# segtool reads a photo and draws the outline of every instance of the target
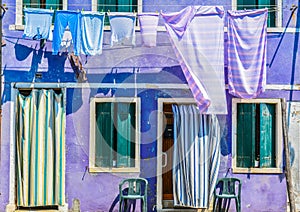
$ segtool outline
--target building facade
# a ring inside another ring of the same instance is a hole
[[[286,180],[284,169],[281,99],[285,98],[287,102],[287,109],[293,185],[297,208],[300,209],[300,172],[299,151],[300,89],[299,72],[300,68],[299,37],[300,20],[299,1],[282,1],[244,2],[236,0],[218,1],[151,1],[141,0],[120,2],[116,1],[87,0],[79,1],[75,0],[47,1],[8,0],[3,2],[7,8],[3,18],[3,38],[5,44],[2,48],[2,91],[1,144],[0,211],[28,210],[33,208],[66,211],[74,209],[74,200],[79,200],[81,211],[118,211],[119,184],[123,178],[142,177],[148,179],[148,211],[159,211],[173,207],[172,161],[174,160],[174,111],[172,105],[183,105],[196,103],[166,29],[160,13],[177,12],[191,5],[210,6],[224,6],[224,81],[228,84],[228,50],[227,10],[268,8],[269,12],[267,33],[266,80],[265,91],[254,98],[247,99],[236,97],[228,93],[228,85],[225,89],[227,114],[220,114],[218,118],[221,128],[218,148],[220,155],[217,177],[233,176],[242,179],[242,196],[241,201],[242,211],[286,211],[288,206]],[[139,23],[135,27],[135,46],[121,45],[111,47],[111,29],[106,18],[103,34],[102,54],[92,56],[80,54],[79,58],[86,73],[81,70],[78,76],[69,59],[71,51],[69,47],[61,50],[57,55],[53,55],[53,43],[51,39],[44,41],[24,37],[24,8],[34,7],[62,11],[89,11],[110,12],[157,13],[159,17],[156,41],[156,45],[152,47],[143,46]],[[50,131],[56,142],[48,144]],[[25,145],[33,138],[38,138],[36,144]],[[39,119],[51,109],[50,116]],[[44,198],[34,197],[38,193],[44,193]],[[50,100],[55,106],[46,107]],[[40,113],[42,107],[48,108]],[[34,124],[25,124],[34,120]],[[242,117],[244,113],[251,115]]]

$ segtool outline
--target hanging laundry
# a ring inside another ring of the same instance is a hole
[[[256,9],[258,10],[240,11],[228,11],[228,81],[229,93],[240,98],[254,98],[256,97],[265,90],[266,80],[266,62],[267,40],[267,19],[268,9]]]
[[[24,8],[25,20],[25,26],[24,30],[23,37],[26,37],[34,39],[48,39],[50,35],[51,30],[50,29],[52,22],[53,15],[53,11],[48,9],[28,8]]]
[[[136,17],[134,13],[116,12],[112,13],[109,13],[109,18],[111,30],[111,46],[118,45],[128,45],[135,46],[135,27]]]
[[[105,15],[104,13],[94,12],[90,12],[82,11],[81,14],[82,14],[81,23],[82,32],[81,49],[81,53],[87,55],[91,55],[102,54],[103,35],[104,27],[104,21]]]
[[[138,17],[140,26],[140,30],[142,38],[142,42],[143,46],[152,47],[156,46],[157,34],[157,30],[159,18],[159,14],[157,13],[140,13],[142,14],[138,14]]]
[[[81,12],[69,11],[63,10],[61,11],[56,11],[53,35],[52,50],[53,55],[57,55],[59,51],[62,40],[62,38],[67,26],[71,33],[74,47],[74,52],[75,56],[80,54],[80,50],[81,42],[80,44],[81,36]]]
[[[63,36],[60,46],[60,50],[58,51],[63,52],[74,52],[74,48],[73,43],[72,36],[71,32],[66,30],[66,32],[65,30]]]
[[[224,71],[224,11],[223,7],[207,6],[189,6],[179,12],[169,13],[162,13],[162,16],[165,22],[165,26],[169,35],[173,48],[196,102],[201,113],[212,114],[227,114],[227,107],[225,90]]]
[[[78,82],[85,82],[87,80],[86,73],[85,69],[83,67],[80,59],[79,56],[74,55],[73,51],[72,53],[68,54],[68,58],[71,66],[75,74],[76,78],[77,80],[78,78]]]

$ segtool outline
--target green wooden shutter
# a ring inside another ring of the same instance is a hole
[[[237,0],[237,9],[239,10],[250,9],[254,9],[258,8],[255,6],[257,5],[256,0]]]
[[[256,105],[254,104],[237,104],[237,166],[240,167],[254,167],[255,151],[255,117]]]
[[[275,1],[276,0],[258,0],[258,3],[259,7],[257,8],[268,8],[269,12],[268,13],[268,18],[267,23],[268,21],[268,27],[275,27],[275,12],[277,7]]]
[[[260,167],[275,167],[275,115],[275,105],[273,104],[260,104]]]
[[[132,6],[132,0],[118,0],[118,11],[121,12],[133,12],[132,8],[131,4]]]
[[[98,0],[98,11],[106,12],[110,11],[111,12],[117,12],[117,0]]]
[[[46,9],[62,9],[62,1],[60,0],[46,0]]]
[[[133,165],[134,151],[133,147],[135,143],[135,138],[132,124],[132,120],[133,120],[135,116],[134,113],[136,111],[132,111],[132,107],[130,103],[118,103],[117,106],[117,139],[117,167],[132,167]]]
[[[113,142],[114,138],[113,129],[113,116],[112,103],[97,103],[96,108],[96,143],[95,147],[96,161],[96,166],[101,167],[110,167],[112,166],[113,152]]]

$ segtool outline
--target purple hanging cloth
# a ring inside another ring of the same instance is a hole
[[[265,90],[266,82],[266,69],[267,71],[266,62],[267,40],[267,21],[268,9],[257,9],[256,10],[242,11],[228,11],[228,81],[229,93],[235,96],[248,99],[256,97]]]
[[[195,99],[200,112],[207,114],[227,114],[227,108],[224,77],[224,11],[223,7],[209,6],[189,6],[178,12],[170,13],[166,14],[162,12],[162,16],[165,22],[165,26],[169,35],[171,43],[189,86]]]

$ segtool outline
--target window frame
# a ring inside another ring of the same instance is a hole
[[[278,0],[274,0],[276,1],[276,7],[277,9],[275,13],[275,27],[268,27],[269,30],[267,31],[272,31],[272,29],[276,29],[273,31],[278,31],[277,29],[283,28],[282,27],[282,1]],[[232,0],[232,10],[237,10],[237,0]]]
[[[93,173],[102,172],[112,172],[116,173],[121,172],[140,172],[140,115],[141,109],[140,98],[134,97],[113,97],[105,98],[93,97],[92,99],[91,97],[90,108],[90,133],[89,168],[89,172]],[[125,103],[135,103],[135,112],[136,118],[135,122],[136,126],[135,139],[135,166],[133,167],[120,168],[110,167],[96,167],[95,162],[95,152],[96,138],[95,134],[96,124],[96,104],[99,103],[106,103],[104,102],[112,103],[116,103],[120,102]]]
[[[16,0],[16,9],[15,22],[15,26],[17,30],[18,28],[18,26],[23,26],[23,0]],[[63,10],[67,10],[68,2],[68,0],[62,0],[63,4],[62,3]]]
[[[232,168],[234,173],[283,173],[282,166],[283,139],[282,124],[282,120],[281,99],[245,99],[233,98],[232,101]],[[275,104],[275,157],[276,159],[274,168],[265,168],[253,167],[249,168],[237,167],[237,105],[240,103],[252,103],[261,104],[259,103]]]

